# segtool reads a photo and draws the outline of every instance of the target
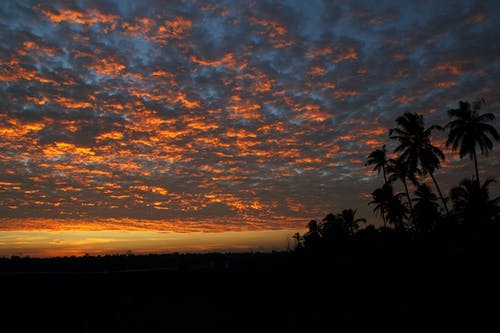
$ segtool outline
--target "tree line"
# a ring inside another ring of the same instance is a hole
[[[360,224],[367,221],[362,218],[355,218],[356,210],[346,209],[337,214],[330,213],[322,221],[311,220],[307,225],[308,231],[303,235],[295,233],[296,251],[315,251],[337,245],[361,233],[371,233],[391,231],[414,239],[439,235],[444,236],[457,235],[468,240],[476,240],[475,246],[484,246],[492,234],[498,234],[500,223],[500,197],[491,198],[490,187],[495,180],[490,177],[481,182],[478,164],[478,155],[488,156],[493,147],[493,143],[500,140],[500,135],[491,123],[496,119],[493,113],[482,112],[486,104],[483,98],[472,102],[460,101],[458,107],[447,111],[450,120],[445,125],[433,125],[426,127],[423,114],[407,112],[395,119],[396,127],[389,129],[389,138],[398,144],[390,156],[385,145],[371,152],[367,158],[365,166],[373,167],[372,171],[382,175],[383,184],[371,193],[372,199],[369,203],[373,208],[374,213],[382,218],[383,226],[377,230],[373,225],[360,230]],[[438,131],[447,131],[447,139],[445,145],[458,154],[460,158],[469,157],[473,164],[474,171],[472,177],[463,179],[445,197],[435,174],[446,157],[441,148],[433,144],[432,135]],[[405,192],[396,193],[394,184],[400,182]],[[410,192],[411,184],[415,190]]]

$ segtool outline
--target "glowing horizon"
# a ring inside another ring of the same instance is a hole
[[[199,232],[145,231],[115,230],[70,230],[62,231],[58,230],[50,231],[0,231],[0,257],[7,257],[16,256],[37,258],[93,255],[136,254],[200,253],[215,252],[260,252],[285,251],[293,248],[292,235],[297,232],[302,233],[306,230],[269,230],[249,231]]]
[[[23,2],[1,2],[0,6],[0,135],[0,232],[70,231],[81,232],[112,230],[199,232],[302,230],[308,222],[351,207],[373,224],[380,223],[368,205],[372,191],[381,185],[381,178],[364,165],[368,153],[386,144],[390,153],[395,146],[387,137],[396,117],[407,111],[425,114],[426,125],[447,123],[447,109],[457,106],[459,100],[486,99],[486,111],[499,114],[500,57],[496,46],[500,37],[495,16],[500,10],[498,2],[465,0],[452,4],[436,3],[374,4],[370,2],[274,1],[173,1],[163,4],[153,1],[69,1],[54,3],[31,0]],[[447,159],[436,173],[445,193],[474,170],[472,164],[444,147],[445,133],[437,133],[432,140],[445,151]],[[488,158],[481,156],[478,162],[482,177],[500,174],[500,161],[493,151]],[[500,191],[498,185],[492,185],[493,193]]]

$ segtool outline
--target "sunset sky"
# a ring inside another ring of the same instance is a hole
[[[394,119],[406,111],[422,112],[428,125],[448,122],[446,110],[458,106],[459,100],[486,99],[485,111],[500,115],[500,2],[496,1],[143,1],[0,1],[0,255],[18,253],[42,254],[91,252],[100,246],[85,241],[93,233],[106,233],[104,240],[119,234],[131,242],[114,249],[109,243],[103,251],[129,248],[139,251],[174,250],[167,237],[182,237],[187,243],[177,249],[240,248],[270,248],[271,230],[282,230],[274,237],[278,248],[286,245],[284,230],[303,230],[308,221],[345,208],[357,208],[359,217],[366,217],[370,223],[379,224],[368,205],[370,194],[383,180],[363,165],[368,154],[386,143],[390,152],[396,145],[388,140],[388,129],[395,126]],[[473,175],[473,164],[445,149],[447,159],[436,175],[446,193],[463,178]],[[478,158],[483,177],[499,175],[500,163],[496,146],[488,158]],[[45,249],[55,238],[73,244],[70,251]],[[146,241],[151,233],[165,238],[162,249]],[[444,148],[445,134],[433,136],[435,144]],[[266,234],[242,233],[235,236],[234,232],[266,230]],[[493,192],[499,193],[499,184],[492,185]]]

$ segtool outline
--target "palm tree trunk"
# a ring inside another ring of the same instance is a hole
[[[384,225],[384,228],[388,226],[387,225],[385,214],[385,210],[383,207],[381,213]]]
[[[384,179],[385,183],[383,184],[387,183],[387,179],[385,165],[382,165]]]
[[[474,164],[475,166],[476,179],[478,186],[479,188],[480,186],[479,173],[478,168],[477,157],[475,148],[474,146],[473,153]]]
[[[411,201],[411,199],[408,188],[407,183],[404,177],[402,180],[405,190],[407,197],[408,202],[410,210],[411,217],[413,214],[413,209]]]
[[[443,196],[440,188],[432,172],[430,170],[429,173],[435,185],[440,197],[442,202],[443,202],[444,207],[448,217],[450,214],[445,200]]]

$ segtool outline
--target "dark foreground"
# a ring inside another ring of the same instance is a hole
[[[469,256],[462,254],[430,255],[346,255],[315,259],[298,256],[292,253],[274,253],[270,254],[235,254],[91,257],[42,260],[28,259],[0,259],[1,305],[0,332],[308,332],[345,331],[456,332],[499,332],[499,273],[495,271],[498,261],[490,257]]]

